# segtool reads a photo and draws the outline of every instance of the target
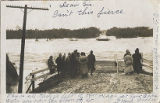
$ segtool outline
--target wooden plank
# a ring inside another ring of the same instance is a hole
[[[146,63],[153,66],[153,62],[154,61],[150,60],[144,58],[143,60],[143,64],[145,62]]]
[[[107,67],[112,66],[116,66],[116,61],[114,60],[105,60],[107,61],[103,60],[99,61],[101,60],[97,61],[96,60],[96,65],[100,65],[101,67],[101,65]],[[124,67],[125,65],[123,59],[117,59],[119,64],[118,63],[119,67]]]
[[[48,68],[44,69],[43,69],[30,73],[30,75],[32,75],[42,72],[49,70]]]
[[[30,80],[32,81],[36,81],[36,80],[44,77],[50,75],[50,73],[47,73],[36,77]]]
[[[102,61],[96,61],[96,65],[100,65],[111,66],[115,66],[116,62],[115,60],[109,60],[111,61],[108,60],[104,61],[106,60]]]
[[[149,61],[145,63],[144,61],[142,65],[145,66],[152,68],[153,68],[153,65],[151,60],[144,59],[147,61]],[[118,59],[119,61],[119,66],[123,66],[121,67],[125,66],[123,59]]]

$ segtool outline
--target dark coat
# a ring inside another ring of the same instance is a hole
[[[95,60],[96,62],[95,55],[93,54],[89,54],[88,57],[88,68],[92,70],[92,69],[95,70]]]
[[[142,57],[140,53],[136,53],[132,55],[133,59],[133,67],[135,72],[140,73],[142,70],[142,64],[141,60],[142,62]]]
[[[48,67],[49,69],[53,67],[52,66],[54,65],[54,63],[52,59],[48,59]]]
[[[71,73],[71,56],[68,56],[66,59],[66,70],[70,75]]]
[[[57,57],[56,61],[57,65],[57,70],[59,73],[62,69],[62,57],[58,56],[60,57]]]
[[[52,59],[48,59],[48,67],[50,70],[50,72],[51,74],[55,72],[55,65]]]

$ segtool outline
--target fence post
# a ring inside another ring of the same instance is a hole
[[[32,92],[34,92],[35,86],[35,81],[33,79],[32,84]],[[34,77],[34,73],[32,76],[32,80]]]
[[[119,72],[119,67],[118,58],[117,61],[117,75]]]
[[[119,69],[118,71],[119,67],[118,61],[117,54],[114,55],[114,56],[116,64],[117,74],[119,73]]]

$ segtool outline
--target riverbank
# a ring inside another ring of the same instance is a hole
[[[26,31],[26,38],[29,39],[48,39],[65,38],[95,38],[100,36],[100,34],[103,34],[109,36],[115,36],[117,38],[129,38],[146,37],[153,37],[153,29],[148,27],[144,27],[124,28],[113,27],[113,28],[106,30],[103,31],[98,28],[94,27],[90,27],[88,28],[82,28],[73,30],[69,29],[63,29],[65,28],[58,29],[40,30],[36,29],[32,30],[33,29],[27,30]],[[18,30],[6,30],[6,38],[9,39],[21,39],[22,35],[22,30],[20,29]]]
[[[93,38],[98,37],[101,32],[98,28],[94,27],[90,27],[88,28],[84,28],[72,30],[70,29],[57,29],[41,30],[36,29],[34,30],[26,30],[26,38],[29,39],[42,39],[49,38],[47,39],[62,38]],[[22,30],[18,29],[20,30],[6,30],[6,38],[9,39],[21,39],[22,35],[21,36]]]
[[[117,38],[130,38],[145,37],[153,37],[153,29],[148,27],[136,27],[132,28],[128,27],[129,28],[122,28],[114,27],[112,28],[108,30],[107,29],[106,35],[109,36],[115,36]]]
[[[119,67],[119,71],[117,74],[117,69],[115,65],[113,64],[114,62],[113,62],[100,61],[96,62],[96,70],[93,74],[92,77],[89,73],[88,78],[82,78],[80,75],[75,78],[71,78],[67,76],[64,77],[62,76],[55,75],[52,77],[43,82],[40,83],[38,88],[36,88],[34,92],[37,93],[151,93],[153,89],[153,72],[142,72],[141,74],[137,74],[135,73],[131,75],[125,75],[123,72],[124,67]],[[143,70],[147,69],[145,67],[144,66]],[[150,68],[149,68],[148,69],[152,69]]]

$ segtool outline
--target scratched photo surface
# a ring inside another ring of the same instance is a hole
[[[6,93],[152,93],[153,91],[153,13],[154,9],[149,0],[106,0],[104,1],[36,1],[38,2],[30,1],[20,1],[10,2],[8,1],[2,2],[1,7],[2,23],[6,31],[1,35],[5,36],[6,46]]]

